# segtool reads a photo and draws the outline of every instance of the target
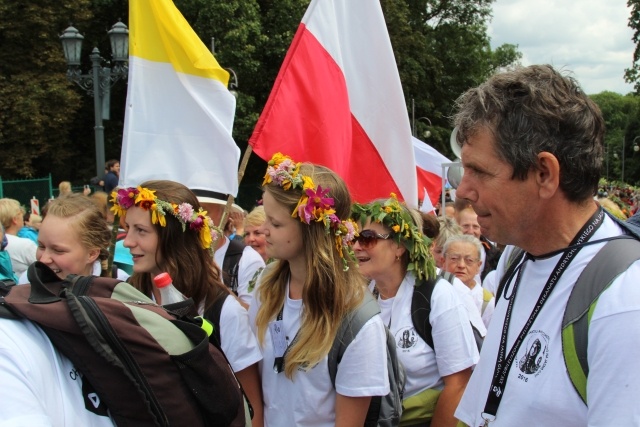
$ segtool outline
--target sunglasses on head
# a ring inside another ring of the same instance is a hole
[[[366,229],[361,231],[355,239],[355,241],[359,243],[362,249],[369,249],[375,246],[378,240],[385,240],[390,238],[391,233],[387,234],[379,234],[374,231],[369,229]]]

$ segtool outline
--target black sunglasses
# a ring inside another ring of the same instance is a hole
[[[359,243],[362,249],[369,249],[376,246],[378,240],[385,240],[391,238],[391,233],[387,234],[379,234],[374,231],[369,229],[366,229],[361,231],[355,239],[355,241]]]

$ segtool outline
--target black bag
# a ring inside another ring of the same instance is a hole
[[[209,340],[207,334],[193,318],[177,315],[154,303],[127,283],[112,278],[89,276],[70,276],[61,281],[44,263],[36,262],[29,267],[28,276],[31,285],[11,286],[4,297],[0,297],[0,316],[30,319],[41,327],[61,353],[68,357],[106,405],[117,426],[245,426],[245,411],[240,386],[224,356]]]

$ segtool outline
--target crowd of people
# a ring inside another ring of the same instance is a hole
[[[640,322],[640,289],[632,284],[640,272],[640,250],[591,303],[575,320],[587,323],[589,344],[568,345],[574,334],[563,320],[572,294],[588,292],[575,286],[577,280],[598,280],[600,249],[617,240],[640,240],[640,212],[628,221],[611,213],[599,184],[603,162],[604,121],[599,110],[573,79],[548,66],[533,65],[496,74],[458,99],[454,119],[465,172],[453,198],[434,215],[413,210],[395,196],[355,204],[342,177],[325,167],[274,154],[265,173],[261,204],[248,212],[235,205],[226,224],[221,224],[226,203],[209,192],[166,180],[147,181],[134,188],[117,188],[118,163],[111,164],[103,185],[114,185],[111,201],[80,194],[64,194],[46,204],[41,218],[29,216],[16,200],[0,199],[0,279],[28,284],[27,267],[38,260],[63,280],[69,275],[117,276],[160,305],[164,301],[152,278],[166,271],[181,294],[192,299],[199,315],[215,324],[220,345],[253,410],[252,426],[367,426],[373,405],[397,386],[385,372],[398,365],[403,373],[397,380],[403,390],[400,419],[394,426],[508,426],[528,424],[551,426],[636,425],[640,412],[634,400],[640,391],[640,371],[635,369],[640,329],[628,326]],[[0,318],[0,425],[111,425],[108,412],[96,413],[83,397],[82,379],[68,358],[49,343],[46,333],[33,322]],[[379,307],[354,334],[333,372],[332,351],[345,326],[370,299]],[[130,256],[131,270],[110,269],[107,261],[114,244],[108,220],[120,219],[122,247]],[[587,368],[577,380],[569,363],[577,359]],[[579,354],[573,359],[566,357],[569,346]],[[580,278],[587,267],[594,277]],[[389,336],[396,352],[387,349]]]

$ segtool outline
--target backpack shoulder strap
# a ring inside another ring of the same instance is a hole
[[[342,321],[328,355],[328,367],[331,380],[333,386],[335,389],[335,380],[337,372],[337,368],[347,347],[353,340],[357,334],[367,321],[380,312],[379,306],[371,293],[365,290],[364,298],[359,306],[345,317]]]
[[[204,317],[209,321],[210,321],[213,327],[213,331],[210,336],[210,340],[213,339],[215,340],[215,344],[219,347],[221,346],[220,325],[221,311],[225,301],[227,297],[232,296],[229,294],[227,295],[223,295],[217,298],[213,305],[206,312]]]
[[[436,282],[442,276],[438,276],[417,282],[414,287],[411,304],[411,317],[413,325],[417,333],[430,348],[434,349],[434,345],[432,335],[432,327],[429,319],[431,308],[431,298]],[[446,276],[442,277],[446,280]]]
[[[225,254],[222,267],[222,274],[224,283],[233,291],[237,294],[238,280],[238,275],[239,263],[243,253],[245,246],[243,242],[231,239],[229,241],[229,245]]]
[[[452,285],[455,278],[455,275],[452,273],[444,270],[440,270],[442,271],[438,274],[438,277],[440,277],[447,281]]]
[[[505,270],[503,276],[502,276],[495,295],[496,300],[496,304],[500,299],[504,290],[507,281],[510,277],[522,258],[525,254],[524,250],[518,247],[514,247],[514,248],[509,255],[509,257],[505,266]]]
[[[571,381],[584,402],[587,403],[586,387],[589,370],[587,356],[589,323],[599,297],[609,286],[617,276],[628,269],[631,264],[640,259],[640,241],[630,237],[609,241],[594,257],[585,268],[579,277],[570,295],[565,311],[562,324],[562,338],[563,356]]]

